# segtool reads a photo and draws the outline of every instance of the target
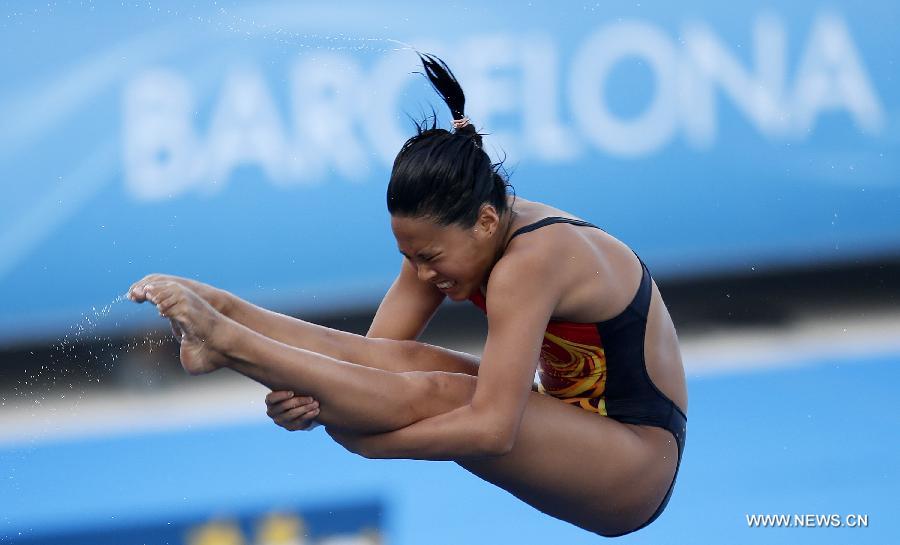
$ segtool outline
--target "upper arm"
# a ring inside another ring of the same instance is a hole
[[[415,268],[407,259],[403,259],[400,272],[380,304],[366,337],[402,340],[412,340],[418,338],[444,298],[443,294],[433,286],[419,280]]]
[[[546,326],[558,302],[562,288],[558,275],[553,275],[547,256],[535,251],[529,250],[504,257],[495,267],[489,282],[487,293],[488,336],[480,366],[476,390],[471,404],[474,410],[492,423],[498,436],[508,444],[515,438],[533,382]]]

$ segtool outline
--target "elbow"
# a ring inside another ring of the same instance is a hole
[[[357,451],[350,451],[355,454],[369,460],[382,459],[386,458],[386,457],[377,452],[367,449],[362,449]]]
[[[486,429],[480,442],[480,454],[485,456],[496,457],[508,454],[514,448],[516,436],[515,430],[505,426],[493,426]]]
[[[502,456],[511,452],[517,440],[520,420],[513,415],[498,411],[493,407],[478,407],[473,404],[469,407],[472,412],[473,424],[472,429],[477,430],[477,439],[474,443],[478,455],[491,457]]]
[[[333,440],[347,450],[347,451],[368,459],[377,459],[384,458],[383,454],[376,449],[370,440],[366,440],[365,436],[346,433],[326,426],[325,431]]]
[[[492,457],[498,457],[506,455],[512,450],[514,443],[513,441],[498,440],[487,446],[484,455]]]

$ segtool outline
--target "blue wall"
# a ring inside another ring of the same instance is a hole
[[[632,246],[661,278],[896,256],[900,247],[900,132],[896,70],[898,11],[895,2],[800,2],[786,4],[647,1],[633,4],[534,2],[459,2],[450,7],[424,7],[419,3],[241,3],[186,7],[176,2],[89,7],[78,4],[9,7],[0,34],[3,81],[0,85],[0,196],[0,344],[59,336],[93,306],[103,306],[146,272],[162,271],[198,277],[279,309],[323,311],[377,303],[399,265],[383,202],[390,162],[412,127],[408,120],[435,105],[446,123],[445,109],[416,72],[417,58],[401,41],[444,57],[468,91],[470,117],[487,132],[487,147],[496,157],[505,154],[519,195],[551,203],[596,222]]]

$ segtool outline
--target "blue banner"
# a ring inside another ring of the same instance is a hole
[[[357,505],[328,506],[305,510],[290,508],[227,516],[221,515],[185,521],[181,520],[151,522],[143,519],[136,524],[115,524],[87,530],[50,533],[46,535],[30,536],[8,540],[16,545],[56,545],[62,543],[69,545],[144,545],[149,543],[176,545],[274,545],[310,544],[379,545],[383,542],[381,529],[382,507],[377,503],[362,503]]]
[[[449,114],[420,75],[413,47],[440,55],[454,69],[468,95],[467,114],[486,135],[486,147],[495,158],[505,157],[518,195],[555,205],[597,223],[633,247],[659,277],[693,276],[896,256],[900,246],[900,134],[896,66],[898,7],[889,1],[823,3],[805,0],[772,8],[768,3],[646,2],[632,5],[546,2],[470,2],[424,7],[419,3],[225,3],[188,7],[174,1],[108,6],[75,5],[6,8],[0,39],[5,77],[0,87],[0,195],[0,344],[60,336],[94,306],[105,305],[145,273],[160,271],[196,277],[280,310],[331,312],[374,305],[392,280],[399,263],[383,198],[393,156],[413,129],[408,117],[419,118],[436,108],[445,125]]]

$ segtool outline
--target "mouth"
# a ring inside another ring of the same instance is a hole
[[[456,286],[456,282],[447,280],[449,281],[445,281],[441,282],[435,284],[437,288],[443,291],[446,291]]]

